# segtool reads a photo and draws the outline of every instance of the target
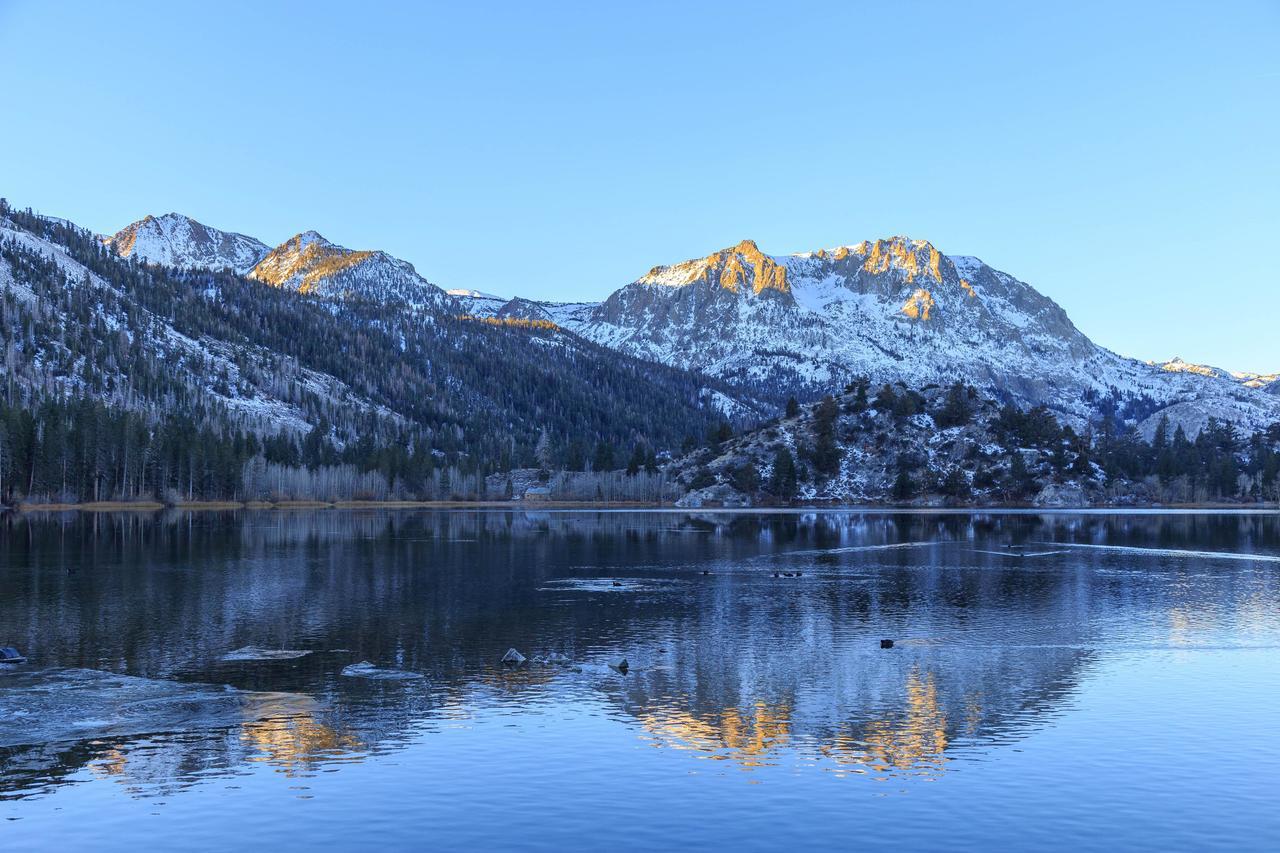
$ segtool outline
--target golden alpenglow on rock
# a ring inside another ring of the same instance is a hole
[[[291,287],[304,294],[310,293],[323,281],[359,264],[373,255],[372,251],[354,251],[335,246],[316,236],[308,239],[308,235],[297,235],[273,251],[256,266],[250,274],[253,278],[276,287]]]
[[[906,272],[906,279],[908,283],[914,282],[917,276],[924,275],[935,281],[942,282],[940,267],[942,256],[938,250],[926,241],[909,241],[899,236],[888,240],[877,240],[866,249],[866,242],[855,248],[867,255],[862,268],[867,272],[873,274],[882,274],[893,268],[900,269]],[[924,250],[928,250],[928,259],[921,270],[921,254]]]
[[[928,321],[935,304],[932,294],[926,289],[916,289],[901,309],[903,314],[912,319]]]
[[[786,271],[771,258],[760,251],[756,243],[751,240],[744,240],[738,244],[707,259],[714,266],[721,266],[720,286],[736,293],[743,282],[751,281],[753,293],[758,294],[767,289],[785,292],[787,288]]]

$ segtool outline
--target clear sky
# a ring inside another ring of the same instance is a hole
[[[1080,328],[1104,346],[1141,358],[1181,356],[1234,369],[1280,369],[1280,1],[1201,3],[670,3],[121,3],[0,0],[0,196],[105,232],[170,209],[274,243],[311,227],[351,248],[381,248],[407,259],[436,284],[551,299],[598,299],[655,265],[703,255],[749,237],[777,255],[901,233],[930,240],[946,253],[977,255],[1061,302]]]

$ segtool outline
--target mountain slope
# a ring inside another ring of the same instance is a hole
[[[257,239],[240,234],[211,228],[178,213],[169,213],[159,217],[148,216],[125,227],[106,240],[116,254],[124,258],[134,257],[147,262],[185,269],[231,269],[241,273],[247,272],[268,253],[269,247]]]
[[[0,205],[0,288],[7,353],[3,376],[11,401],[32,407],[49,398],[87,397],[152,418],[181,414],[198,422],[269,436],[284,434],[297,439],[321,425],[336,447],[414,448],[490,470],[535,463],[535,448],[545,431],[553,458],[595,446],[671,448],[708,430],[719,414],[704,402],[720,387],[692,375],[618,354],[547,324],[493,324],[459,319],[451,309],[427,314],[404,307],[412,300],[343,299],[343,311],[297,286],[275,286],[236,273],[137,265],[118,258],[82,229]],[[389,273],[364,279],[438,291],[395,262],[368,256],[345,268]],[[316,267],[302,265],[295,275],[304,277]],[[325,280],[351,284],[340,272]]]

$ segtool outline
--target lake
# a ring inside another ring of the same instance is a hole
[[[1280,824],[1280,514],[1241,513],[388,511],[331,510],[19,515],[0,518],[0,645],[15,645],[30,661],[0,671],[0,845],[4,850],[431,849],[1061,849],[1275,849]],[[511,647],[528,659],[519,666],[500,662]]]

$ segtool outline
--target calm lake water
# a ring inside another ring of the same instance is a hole
[[[0,645],[16,645],[31,661],[0,674],[0,848],[9,849],[514,849],[1042,849],[1274,849],[1280,841],[1280,516],[1263,514],[1005,514],[326,511],[23,516],[0,519]],[[521,667],[499,662],[510,646],[531,659]]]

